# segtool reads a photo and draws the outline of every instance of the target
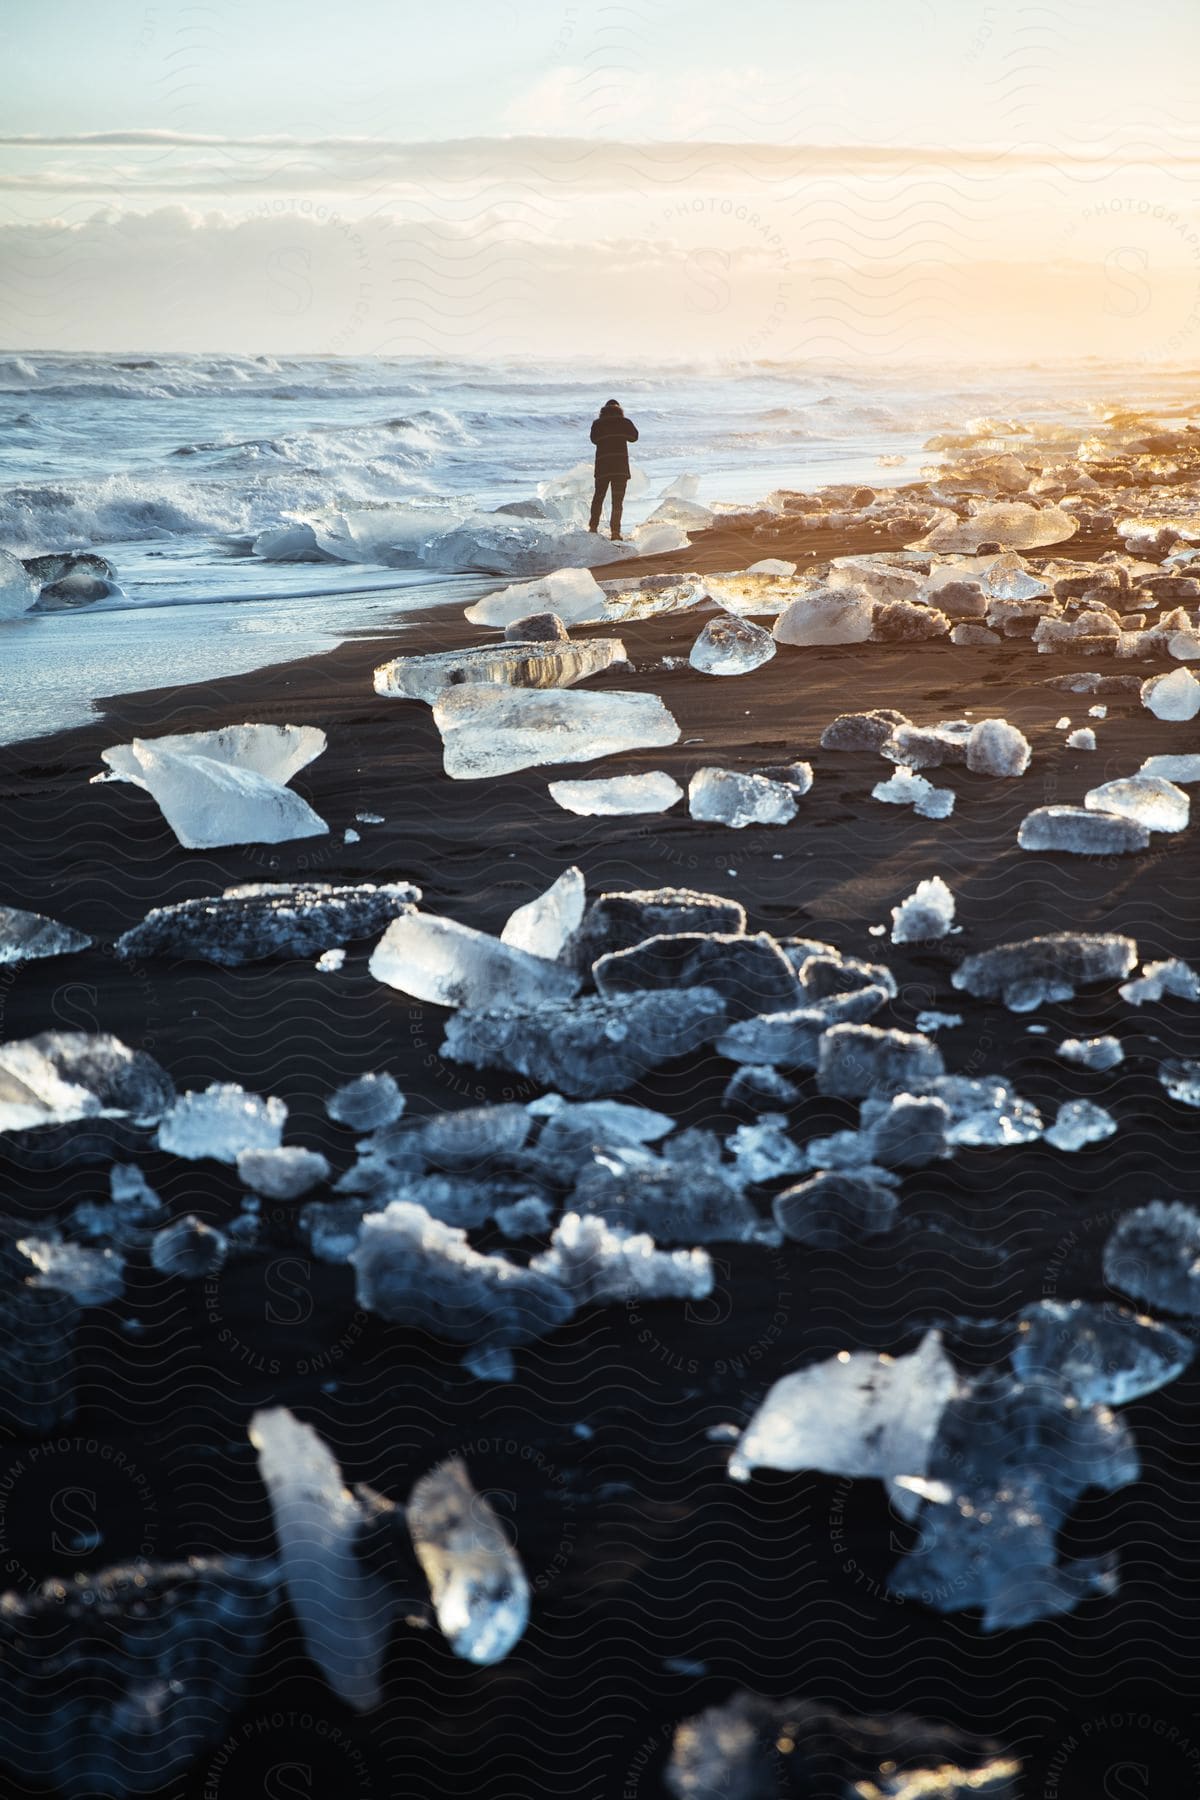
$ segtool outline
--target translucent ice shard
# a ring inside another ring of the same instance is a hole
[[[465,683],[483,683],[532,688],[566,688],[627,658],[624,644],[618,638],[596,638],[552,642],[504,643],[458,651],[397,658],[374,669],[374,692],[386,697],[411,698],[432,704],[445,690]]]
[[[711,766],[696,772],[689,783],[689,810],[694,819],[722,824],[738,829],[755,824],[783,825],[794,819],[797,808],[795,790],[791,785],[772,780],[763,775],[744,774]]]
[[[143,746],[179,757],[194,757],[243,770],[284,786],[325,749],[327,739],[323,730],[310,726],[246,724],[205,732],[173,735],[116,746],[101,752],[101,759],[110,767],[113,778],[147,786],[138,747]]]
[[[1088,791],[1084,799],[1086,809],[1118,815],[1133,820],[1150,832],[1176,833],[1188,825],[1190,806],[1189,797],[1183,790],[1161,776],[1139,774],[1131,777],[1114,779]]]
[[[0,619],[16,618],[33,607],[39,596],[40,583],[30,575],[20,560],[7,551],[0,548]]]
[[[752,672],[776,655],[776,643],[771,634],[748,620],[726,615],[712,619],[706,624],[693,645],[689,657],[690,667],[704,673],[719,676],[735,676]]]
[[[368,1519],[364,1508],[345,1487],[337,1461],[325,1443],[285,1407],[256,1411],[250,1419],[250,1439],[258,1453],[259,1471],[271,1501],[282,1570],[292,1608],[309,1653],[341,1701],[361,1712],[376,1706],[380,1698],[380,1673],[394,1610],[383,1582],[357,1558],[354,1547]]]
[[[1020,731],[1002,718],[980,720],[972,729],[966,745],[966,763],[970,771],[994,777],[1014,777],[1023,774],[1030,762],[1031,748],[1028,741]]]
[[[934,787],[926,778],[902,767],[889,779],[876,784],[872,790],[872,798],[888,803],[913,806],[915,813],[932,819],[948,817],[954,808],[955,795],[953,790]]]
[[[893,709],[877,709],[869,712],[840,714],[823,730],[820,740],[820,748],[846,752],[877,752],[899,727],[911,723],[904,714]]]
[[[1018,830],[1018,845],[1028,851],[1055,851],[1071,854],[1104,856],[1134,853],[1148,848],[1149,834],[1144,825],[1123,815],[1058,804],[1038,808],[1026,815]]]
[[[745,1480],[756,1466],[787,1470],[807,1469],[848,1476],[921,1479],[926,1475],[932,1444],[944,1410],[959,1385],[938,1331],[928,1331],[914,1354],[893,1359],[866,1351],[847,1352],[776,1381],[743,1433],[728,1466],[733,1478]]]
[[[891,941],[895,944],[936,940],[946,936],[953,924],[955,912],[955,896],[941,877],[935,876],[921,881],[913,893],[897,907],[892,909]]]
[[[1200,712],[1200,684],[1188,669],[1180,668],[1169,673],[1152,677],[1143,682],[1141,688],[1141,703],[1158,718],[1165,721],[1190,721]]]
[[[1124,1061],[1124,1052],[1119,1040],[1112,1036],[1101,1036],[1088,1039],[1067,1038],[1060,1043],[1057,1054],[1063,1060],[1094,1071],[1102,1072],[1117,1066]]]
[[[919,1091],[944,1075],[944,1066],[939,1049],[926,1037],[897,1030],[882,1030],[871,1025],[845,1023],[830,1027],[820,1039],[817,1084],[821,1094],[852,1099],[883,1092]]]
[[[597,693],[568,690],[527,690],[473,684],[446,690],[434,704],[434,718],[443,738],[445,772],[454,779],[482,779],[540,765],[588,761],[634,749],[662,747],[676,742],[681,734],[676,722],[657,695],[612,691]]]
[[[116,779],[128,780],[150,792],[181,844],[190,849],[253,842],[278,842],[327,833],[327,824],[285,783],[325,748],[325,733],[314,727],[246,725],[211,732],[133,741],[101,752]]]
[[[407,882],[337,886],[320,882],[253,883],[229,888],[219,897],[190,899],[152,910],[143,921],[116,940],[117,955],[132,962],[149,956],[171,956],[229,967],[272,957],[309,957],[353,939],[374,935],[396,917],[412,910],[421,897],[420,889]]]
[[[1151,775],[1161,777],[1174,783],[1183,785],[1200,782],[1200,754],[1185,754],[1169,755],[1165,754],[1152,756],[1144,760],[1138,772],[1141,775]]]
[[[767,1228],[744,1193],[745,1179],[737,1168],[722,1162],[719,1139],[705,1131],[688,1131],[667,1140],[659,1157],[643,1149],[599,1150],[579,1173],[569,1203],[581,1215],[594,1215],[626,1231],[649,1233],[658,1243],[688,1244],[761,1240]]]
[[[412,1489],[405,1512],[413,1546],[427,1580],[439,1625],[456,1655],[478,1665],[492,1665],[507,1655],[526,1629],[531,1591],[519,1558],[488,1499],[473,1488],[465,1463],[456,1456],[423,1476]]]
[[[607,954],[593,964],[593,977],[600,996],[614,1000],[625,994],[705,988],[722,995],[730,1019],[785,1010],[800,1003],[804,992],[788,958],[768,934],[675,933],[647,939],[629,948]]]
[[[661,770],[641,774],[594,779],[571,780],[548,783],[549,792],[554,801],[565,810],[585,816],[621,816],[664,812],[683,797],[683,790],[675,780]]]
[[[375,978],[419,1000],[447,1007],[485,1008],[492,1006],[567,999],[577,991],[580,978],[566,967],[448,919],[416,913],[393,921],[370,958],[370,971]]]
[[[469,622],[505,627],[525,615],[541,610],[551,610],[567,624],[601,621],[606,617],[605,595],[588,568],[563,568],[533,580],[511,585],[485,597],[465,610]]]
[[[373,1131],[394,1122],[404,1110],[405,1100],[392,1076],[384,1072],[366,1074],[338,1088],[326,1102],[327,1113],[333,1121],[355,1131]]]
[[[577,1306],[636,1299],[705,1298],[713,1291],[712,1259],[700,1248],[660,1252],[649,1234],[628,1232],[595,1217],[569,1212],[551,1235],[549,1248],[531,1259],[530,1268],[553,1279],[571,1293]]]
[[[1121,985],[1119,991],[1123,999],[1136,1006],[1149,1002],[1160,1001],[1166,996],[1192,1001],[1200,1001],[1200,975],[1180,958],[1145,963],[1139,976]]]
[[[194,1215],[187,1215],[153,1235],[150,1246],[150,1262],[159,1272],[186,1280],[199,1280],[211,1276],[222,1267],[227,1253],[228,1241],[224,1233],[200,1220]]]
[[[159,1148],[186,1159],[211,1158],[234,1165],[244,1149],[278,1149],[287,1115],[287,1105],[275,1096],[265,1099],[234,1084],[213,1084],[203,1091],[190,1091],[180,1095],[159,1126],[157,1140]]]
[[[0,905],[0,965],[8,964],[78,952],[90,947],[92,939],[85,934],[38,913]]]
[[[1200,1213],[1180,1203],[1155,1200],[1123,1216],[1107,1239],[1103,1256],[1104,1277],[1110,1284],[1157,1309],[1188,1316],[1200,1316]]]
[[[940,552],[978,552],[982,546],[989,543],[1004,550],[1023,550],[1063,541],[1075,535],[1079,528],[1078,520],[1054,505],[1037,508],[1023,502],[988,502],[965,520],[950,514],[910,548]]]
[[[882,1177],[885,1172],[865,1164],[857,1169],[819,1173],[775,1196],[772,1214],[786,1238],[820,1249],[841,1249],[889,1230],[898,1210],[898,1196]]]
[[[562,873],[543,894],[515,910],[501,929],[501,942],[531,955],[552,960],[559,958],[574,938],[582,919],[585,902],[584,875],[573,865]]]
[[[790,603],[775,621],[772,634],[778,643],[796,646],[843,644],[863,642],[871,636],[874,614],[874,603],[864,588],[854,585],[842,588],[828,588],[804,594]]]
[[[298,1198],[320,1182],[328,1180],[331,1171],[329,1161],[320,1153],[293,1146],[284,1148],[251,1148],[238,1153],[237,1164],[239,1177],[248,1187],[269,1198],[287,1200]]]
[[[1049,1381],[1059,1384],[1082,1405],[1122,1405],[1153,1392],[1170,1382],[1188,1366],[1196,1352],[1191,1341],[1170,1327],[1117,1306],[1083,1301],[1042,1300],[1026,1308],[1020,1317],[1018,1341],[1011,1353],[1012,1366],[1022,1381]]]
[[[581,963],[589,967],[602,953],[635,945],[650,937],[680,932],[740,933],[746,928],[745,908],[736,900],[683,888],[665,888],[603,893],[590,903],[581,926],[579,950]]]
[[[1065,1101],[1060,1107],[1055,1122],[1044,1133],[1045,1141],[1062,1151],[1073,1152],[1114,1135],[1117,1128],[1116,1122],[1106,1110],[1086,1100]]]
[[[1137,960],[1137,943],[1131,938],[1114,933],[1082,933],[1058,932],[1006,943],[966,958],[950,978],[954,987],[982,998],[1001,998],[1011,1011],[1027,1012],[1045,1003],[1071,999],[1079,988],[1118,981],[1129,974]]]
[[[0,1044],[0,1132],[66,1123],[92,1117],[129,1118],[140,1124],[154,1124],[175,1098],[174,1084],[153,1058],[143,1052],[130,1050],[121,1040],[109,1034],[49,1032],[27,1040],[13,1040]]]

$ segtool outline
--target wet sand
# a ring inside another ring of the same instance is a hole
[[[1040,1796],[1069,1743],[1058,1793],[1095,1793],[1118,1757],[1110,1723],[1114,1661],[1126,1678],[1120,1706],[1187,1729],[1196,1677],[1200,1479],[1180,1453],[1200,1392],[1195,1372],[1124,1411],[1143,1453],[1141,1482],[1085,1501],[1069,1525],[1071,1555],[1121,1552],[1122,1590],[1061,1620],[987,1638],[973,1615],[945,1615],[888,1595],[885,1577],[914,1532],[891,1514],[878,1484],[802,1475],[729,1482],[715,1425],[744,1422],[774,1376],[843,1348],[911,1349],[925,1326],[949,1315],[1006,1316],[1041,1296],[1104,1298],[1099,1252],[1117,1213],[1152,1197],[1188,1198],[1200,1167],[1196,1114],[1167,1100],[1153,1073],[1163,1056],[1196,1055],[1195,1009],[1174,1000],[1132,1011],[1108,988],[1026,1018],[955,993],[948,976],[963,954],[1040,930],[1121,929],[1146,955],[1196,957],[1198,868],[1187,834],[1120,860],[1027,855],[1015,846],[1023,814],[1194,743],[1192,728],[1158,722],[1131,696],[1106,696],[1108,719],[1088,721],[1090,698],[1045,687],[1046,677],[1081,668],[1146,674],[1164,666],[1043,655],[1019,639],[993,649],[880,645],[787,650],[746,679],[711,679],[661,662],[686,656],[701,621],[694,613],[617,627],[635,664],[586,686],[658,692],[682,726],[679,745],[565,770],[574,777],[664,768],[684,785],[696,768],[811,760],[816,779],[791,826],[730,831],[686,816],[582,820],[554,806],[543,768],[485,783],[448,781],[428,708],[374,696],[370,671],[389,656],[484,642],[493,635],[442,609],[324,655],[204,686],[112,699],[96,724],[0,751],[5,853],[0,898],[91,932],[92,951],[0,971],[4,1037],[56,1028],[109,1030],[160,1058],[181,1088],[229,1079],[288,1102],[288,1140],[323,1149],[342,1169],[353,1148],[322,1111],[329,1089],[365,1069],[389,1068],[417,1111],[535,1094],[532,1084],[439,1061],[442,1014],[379,985],[366,972],[370,943],[351,944],[343,971],[323,976],[306,963],[120,965],[110,943],[154,906],[260,879],[415,880],[429,909],[490,931],[574,862],[591,890],[673,883],[738,896],[756,928],[813,936],[892,964],[900,998],[874,1022],[909,1027],[928,1006],[964,1015],[939,1041],[952,1072],[998,1072],[1051,1115],[1060,1098],[1089,1097],[1113,1111],[1119,1135],[1082,1153],[972,1151],[904,1178],[899,1230],[847,1255],[715,1245],[718,1290],[709,1303],[607,1307],[521,1354],[511,1386],[475,1382],[448,1348],[356,1312],[350,1275],[297,1251],[283,1208],[268,1218],[269,1248],[187,1288],[134,1268],[123,1306],[85,1315],[78,1346],[79,1409],[58,1453],[31,1474],[27,1444],[8,1453],[25,1467],[2,1526],[9,1584],[23,1586],[63,1568],[44,1498],[67,1480],[96,1489],[104,1541],[75,1566],[220,1551],[269,1553],[271,1529],[245,1426],[256,1405],[290,1404],[334,1445],[347,1475],[400,1500],[431,1463],[458,1450],[507,1522],[535,1588],[532,1627],[508,1662],[484,1672],[454,1661],[435,1634],[396,1630],[383,1708],[361,1720],[340,1708],[281,1630],[247,1709],[220,1793],[257,1792],[299,1731],[318,1791],[385,1794],[655,1796],[673,1724],[742,1685],[864,1712],[912,1711],[993,1733],[1029,1761],[1023,1793]],[[107,744],[246,720],[322,725],[330,747],[291,784],[331,823],[328,839],[208,852],[182,851],[151,799],[127,784],[87,785]],[[897,706],[918,722],[1003,715],[1031,739],[1032,767],[1012,782],[938,769],[958,798],[952,818],[931,822],[870,799],[882,760],[820,751],[819,733],[840,710]],[[691,550],[622,569],[733,569],[769,554],[804,560],[889,546],[876,535],[754,533],[739,525],[701,534]],[[662,1072],[628,1095],[725,1131],[736,1123],[720,1102],[729,1067],[708,1054]],[[935,872],[955,890],[962,933],[938,944],[894,947],[867,929]],[[153,1156],[143,1166],[175,1216],[189,1209],[220,1225],[236,1213],[241,1189],[229,1169]],[[0,1156],[7,1214],[48,1223],[104,1188],[103,1169],[21,1172]],[[1127,1062],[1095,1075],[1055,1060],[1062,1036],[1120,1035]],[[854,1112],[805,1085],[790,1123],[801,1139],[851,1122]],[[1171,1776],[1159,1732],[1135,1726],[1131,1759]],[[1096,753],[1066,750],[1061,715],[1097,726]],[[207,1795],[208,1757],[170,1795]],[[1053,554],[1094,556],[1113,543],[1075,539]],[[326,1729],[269,1721],[302,1708]],[[124,1453],[140,1481],[96,1452]]]

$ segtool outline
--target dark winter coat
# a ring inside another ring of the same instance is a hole
[[[618,406],[606,405],[591,425],[590,440],[596,446],[595,471],[597,476],[629,477],[628,444],[637,441],[639,435],[636,426],[626,417]]]

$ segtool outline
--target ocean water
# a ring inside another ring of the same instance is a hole
[[[698,475],[702,502],[750,502],[778,486],[809,488],[837,481],[893,485],[919,476],[927,437],[982,416],[1069,418],[1086,431],[1095,404],[1167,405],[1186,380],[1148,371],[1022,369],[998,373],[823,369],[793,365],[635,367],[496,365],[406,359],[116,355],[0,354],[0,546],[17,555],[87,546],[114,562],[124,597],[84,610],[0,620],[0,743],[86,721],[98,696],[215,678],[318,651],[360,631],[378,631],[414,607],[474,599],[482,578],[422,566],[421,539],[468,514],[526,498],[591,454],[587,431],[599,403],[616,394],[642,431],[633,459],[647,480],[646,496],[626,507],[629,526],[651,511],[658,493],[683,473]],[[253,552],[259,534],[297,522],[313,524],[338,560],[277,564]]]

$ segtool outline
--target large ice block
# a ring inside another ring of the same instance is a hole
[[[596,760],[632,749],[661,747],[678,741],[681,729],[657,695],[617,691],[599,692],[512,689],[476,683],[446,690],[434,704],[434,718],[443,739],[445,772],[453,778],[467,780],[488,778],[535,766]]]

